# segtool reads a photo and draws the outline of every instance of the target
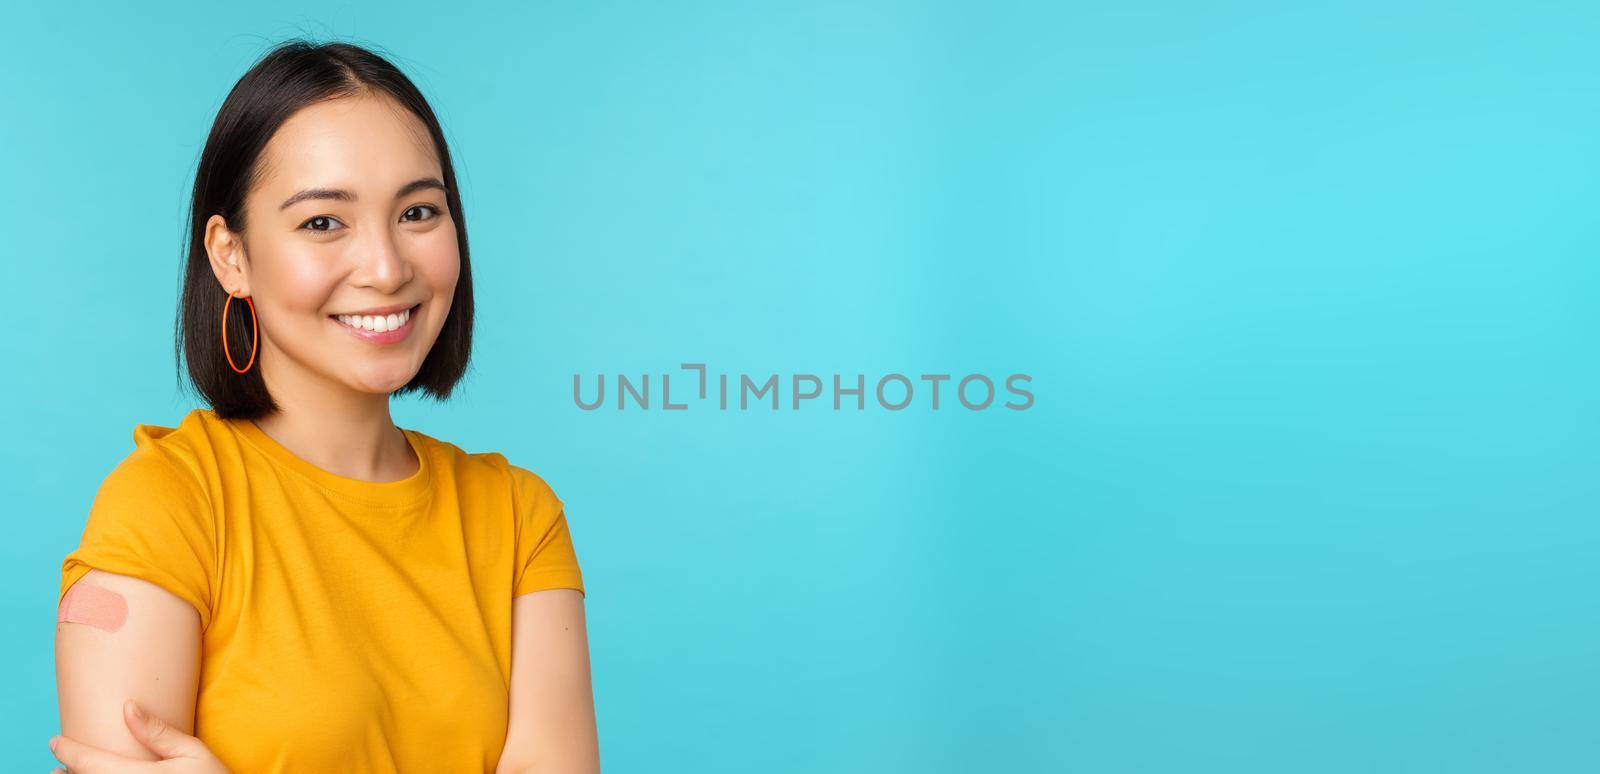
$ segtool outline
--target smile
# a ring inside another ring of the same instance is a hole
[[[399,342],[406,338],[414,327],[414,321],[421,303],[408,309],[386,315],[329,315],[328,318],[341,328],[363,340],[373,343],[384,344]]]

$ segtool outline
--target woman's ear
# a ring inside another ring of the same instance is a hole
[[[204,242],[211,267],[222,288],[236,296],[242,297],[250,295],[246,258],[241,237],[229,229],[225,219],[219,214],[213,214],[208,220],[205,227]]]

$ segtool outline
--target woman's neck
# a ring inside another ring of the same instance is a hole
[[[299,385],[310,389],[294,389],[295,385],[268,378],[268,388],[280,410],[254,420],[256,425],[270,437],[302,459],[333,474],[362,481],[387,482],[407,479],[419,469],[420,463],[404,434],[391,419],[388,395],[355,392],[342,385],[311,384]]]

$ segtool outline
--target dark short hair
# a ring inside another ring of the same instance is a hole
[[[230,366],[221,342],[222,311],[228,296],[212,270],[204,243],[206,223],[212,215],[221,214],[231,231],[243,234],[247,227],[244,208],[246,196],[261,175],[260,157],[269,140],[283,123],[301,108],[330,99],[379,92],[389,96],[416,115],[427,127],[441,164],[447,205],[457,231],[461,267],[451,309],[438,338],[415,376],[396,395],[419,390],[439,401],[445,400],[465,373],[470,356],[474,311],[466,222],[447,143],[433,111],[414,83],[387,59],[361,46],[339,42],[317,44],[294,38],[269,50],[241,77],[219,109],[199,161],[191,201],[186,265],[177,323],[176,342],[195,388],[218,416],[256,418],[278,410],[262,378],[259,363],[241,375]],[[228,308],[228,343],[234,362],[242,367],[249,361],[252,336],[250,313],[243,299],[235,299]]]

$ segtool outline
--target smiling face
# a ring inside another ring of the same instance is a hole
[[[440,163],[424,122],[387,96],[366,94],[313,104],[295,113],[275,133],[261,154],[261,177],[245,201],[245,233],[229,232],[222,216],[213,214],[205,231],[212,267],[225,290],[252,297],[259,322],[260,366],[268,383],[289,384],[311,375],[364,393],[387,394],[402,387],[418,372],[447,319],[461,268],[456,226],[447,206]]]

